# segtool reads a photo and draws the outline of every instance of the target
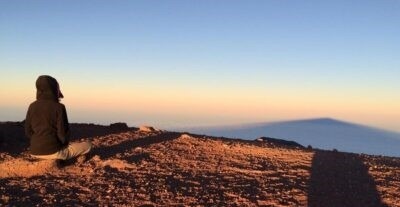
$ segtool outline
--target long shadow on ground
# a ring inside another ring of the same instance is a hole
[[[309,193],[308,202],[310,207],[317,207],[322,206],[327,207],[334,206],[349,207],[388,206],[382,202],[374,180],[368,173],[368,169],[357,154],[345,153],[330,151],[322,151],[316,150],[312,163],[311,176],[309,184]]]
[[[176,139],[180,137],[182,133],[172,132],[168,132],[164,133],[135,139],[131,139],[127,140],[115,145],[107,146],[100,147],[94,148],[90,154],[93,155],[98,155],[103,159],[107,159],[117,154],[118,153],[122,153],[128,150],[135,149],[133,148],[140,147],[145,147],[149,145],[168,141]]]

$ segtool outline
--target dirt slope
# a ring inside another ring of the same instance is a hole
[[[80,125],[73,128],[75,139],[86,138],[93,141],[95,148],[85,162],[75,162],[63,163],[62,168],[54,162],[33,160],[24,149],[28,146],[23,140],[10,136],[9,128],[0,128],[4,133],[0,149],[0,205],[75,206],[291,206],[400,206],[400,158],[393,158],[353,154],[329,151],[309,150],[297,147],[273,144],[268,141],[245,141],[152,130],[140,130],[133,128],[111,129],[94,125]],[[17,131],[20,127],[17,123],[13,129]]]

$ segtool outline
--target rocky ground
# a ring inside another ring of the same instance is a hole
[[[73,138],[76,142],[83,139],[92,141],[95,147],[85,160],[81,159],[65,163],[58,163],[51,161],[39,161],[30,157],[26,150],[28,145],[23,135],[21,123],[1,123],[0,128],[0,206],[400,206],[400,158],[395,158],[308,149],[290,143],[265,139],[247,141],[162,131],[150,128],[128,128],[121,123],[109,127],[85,124],[76,124],[72,126]]]

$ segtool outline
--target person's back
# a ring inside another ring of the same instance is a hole
[[[69,125],[65,106],[59,102],[59,98],[63,98],[63,96],[59,89],[58,82],[53,77],[47,76],[41,76],[36,80],[37,96],[37,100],[30,105],[27,114],[25,122],[25,133],[30,139],[30,148],[31,154],[37,157],[45,159],[63,159],[63,160],[78,156],[86,153],[90,150],[91,146],[90,142],[80,143],[73,143],[69,146]]]

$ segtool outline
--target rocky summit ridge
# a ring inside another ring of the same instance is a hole
[[[108,126],[88,124],[72,124],[72,140],[89,139],[94,143],[94,149],[86,158],[63,163],[35,160],[27,152],[27,141],[23,136],[21,123],[0,123],[1,138],[0,143],[0,206],[400,206],[400,158],[327,151],[303,147],[294,143],[265,137],[253,141],[158,130],[152,127],[131,128],[121,123]]]

